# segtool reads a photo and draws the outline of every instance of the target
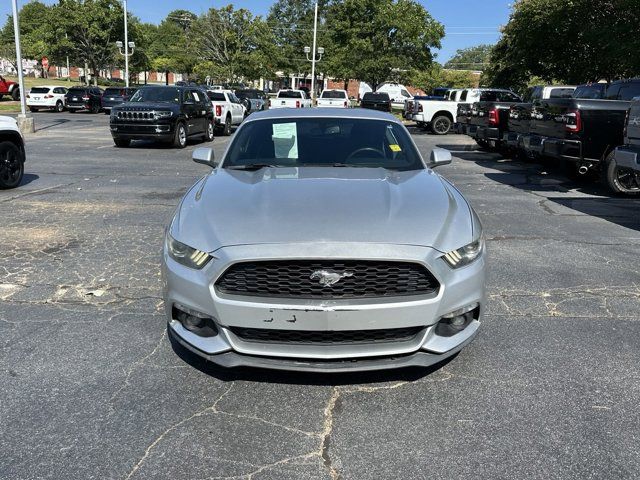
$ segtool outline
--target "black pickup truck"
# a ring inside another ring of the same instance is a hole
[[[524,102],[513,104],[510,108],[507,125],[503,134],[503,142],[511,151],[525,150],[528,146],[531,118],[531,114],[534,106],[539,104],[544,100],[562,98],[572,98],[576,86],[555,85],[553,86],[535,86],[528,88],[524,96]]]
[[[611,190],[617,193],[636,196],[640,196],[640,96],[634,101],[633,101],[627,115],[624,133],[624,145],[617,147],[613,152],[609,154],[605,162],[604,174],[603,176]]]
[[[466,129],[466,133],[477,141],[478,144],[484,147],[501,147],[503,142],[503,135],[507,125],[511,106],[516,103],[521,103],[522,99],[516,94],[510,91],[500,90],[485,92],[480,101],[472,104],[470,110],[467,115],[468,121]],[[461,113],[459,105],[459,113]]]
[[[112,108],[110,118],[110,129],[116,147],[128,147],[132,140],[146,139],[159,141],[170,144],[177,148],[182,148],[186,146],[188,137],[201,137],[206,141],[212,141],[214,134],[214,120],[212,104],[205,91],[198,87],[184,86],[144,86],[136,91],[129,101]]]
[[[542,100],[532,108],[529,132],[525,150],[527,154],[549,157],[574,163],[578,173],[585,174],[590,170],[597,170],[613,149],[623,143],[623,133],[626,115],[633,98],[640,95],[640,78],[615,82],[607,86],[602,84],[586,85],[577,88],[572,99],[552,99]]]

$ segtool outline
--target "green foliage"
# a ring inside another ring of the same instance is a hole
[[[251,78],[266,76],[273,67],[269,52],[273,53],[273,39],[266,25],[260,17],[255,17],[246,9],[235,10],[231,4],[220,9],[212,8],[202,15],[194,22],[193,31],[195,39],[194,50],[199,61],[195,68],[196,73],[201,77],[208,76],[222,82],[236,82],[244,77]]]
[[[640,71],[640,61],[637,53],[640,49],[640,38],[637,34],[640,27],[640,5],[638,0],[568,0],[560,2],[556,0],[519,0],[514,5],[510,19],[503,31],[503,36],[491,53],[491,64],[485,81],[495,86],[523,88],[531,76],[538,76],[548,83],[555,79],[562,83],[573,84],[638,75]]]
[[[410,76],[410,81],[413,86],[420,88],[426,92],[432,92],[434,88],[440,87],[459,88],[469,88],[475,86],[475,79],[471,72],[465,71],[460,71],[444,69],[441,65],[434,63],[431,67],[425,70],[414,70]]]
[[[375,88],[379,84],[388,80],[405,80],[409,74],[408,67],[420,70],[428,68],[434,60],[430,48],[439,48],[441,39],[444,35],[444,27],[432,18],[422,5],[412,0],[345,0],[330,4],[327,14],[327,25],[330,25],[329,35],[331,39],[332,50],[328,52],[329,73],[339,77],[363,80]]]
[[[492,47],[491,45],[483,44],[476,46],[457,50],[456,54],[444,65],[445,68],[455,70],[483,70],[488,63]]]

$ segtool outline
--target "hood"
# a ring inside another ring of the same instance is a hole
[[[167,103],[145,102],[126,102],[114,107],[117,111],[139,111],[162,110],[171,110],[173,111],[179,108],[178,104],[166,102]]]
[[[8,128],[12,130],[17,130],[17,122],[14,118],[6,116],[0,116],[0,128]]]
[[[403,172],[364,168],[267,168],[254,172],[217,169],[194,186],[183,199],[172,225],[172,234],[176,239],[201,250],[211,252],[223,246],[269,243],[357,242],[411,245],[433,247],[444,252],[460,247],[472,241],[473,228],[470,208],[458,191],[430,170]]]

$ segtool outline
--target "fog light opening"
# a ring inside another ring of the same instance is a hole
[[[450,337],[464,330],[474,320],[478,320],[480,308],[478,304],[475,304],[455,311],[443,316],[436,326],[435,333],[437,336]]]
[[[181,323],[184,328],[201,337],[213,337],[218,335],[218,329],[213,318],[201,312],[196,311],[175,302],[172,309],[172,318]]]

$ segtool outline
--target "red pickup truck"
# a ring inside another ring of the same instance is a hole
[[[20,91],[19,84],[15,82],[7,80],[4,77],[0,76],[0,100],[5,95],[9,95],[12,99],[16,101],[20,99]]]

